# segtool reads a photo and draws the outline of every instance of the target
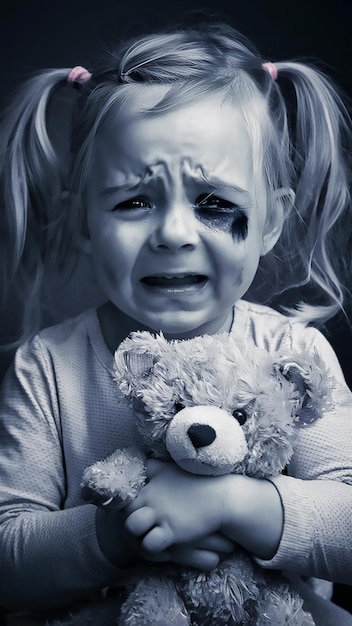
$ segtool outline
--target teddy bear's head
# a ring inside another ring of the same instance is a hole
[[[160,459],[173,460],[186,471],[198,474],[219,475],[233,472],[262,477],[280,473],[291,459],[297,429],[314,423],[330,403],[330,393],[333,382],[318,354],[271,354],[258,348],[248,346],[227,334],[204,336],[182,341],[167,341],[162,334],[154,335],[145,331],[133,333],[120,346],[115,355],[115,371],[116,381],[122,393],[133,402],[139,432],[147,452]]]

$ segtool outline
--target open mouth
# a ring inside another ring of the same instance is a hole
[[[198,289],[204,287],[208,280],[205,275],[197,274],[181,274],[179,275],[155,275],[143,277],[141,281],[144,285],[150,288],[175,290],[182,289]]]

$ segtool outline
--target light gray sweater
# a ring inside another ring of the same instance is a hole
[[[99,549],[95,531],[95,508],[80,501],[80,482],[84,468],[119,447],[135,445],[136,440],[131,410],[117,392],[112,373],[113,358],[103,341],[96,311],[91,310],[78,317],[43,331],[17,351],[13,367],[5,378],[0,401],[0,604],[15,609],[59,604],[84,592],[108,586],[123,580],[123,573],[108,562]],[[301,429],[288,474],[273,479],[281,496],[284,509],[284,530],[278,551],[271,561],[260,561],[263,567],[295,571],[304,576],[312,576],[352,584],[352,396],[344,381],[335,353],[322,334],[268,308],[241,301],[236,304],[232,334],[269,351],[291,347],[317,349],[338,381],[334,394],[335,409],[309,428]]]

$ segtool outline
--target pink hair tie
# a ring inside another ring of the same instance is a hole
[[[269,73],[271,77],[274,81],[276,80],[278,76],[278,72],[277,68],[275,64],[271,62],[266,62],[262,64],[262,68]]]
[[[88,70],[81,66],[77,66],[73,68],[72,68],[68,75],[67,80],[68,83],[72,85],[76,82],[80,83],[84,83],[90,80],[92,76],[92,75]]]

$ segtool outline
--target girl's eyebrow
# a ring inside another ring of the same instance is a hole
[[[201,176],[191,176],[200,182],[204,182],[215,189],[225,189],[234,191],[248,197],[250,196],[249,192],[239,186],[229,182],[223,180],[219,178],[214,176],[208,177],[209,176],[204,177],[200,175]],[[139,181],[131,183],[126,182],[118,185],[114,185],[103,189],[100,194],[104,196],[113,193],[123,192],[128,191],[132,191],[136,189],[142,185],[149,184],[141,177]]]
[[[231,182],[225,181],[219,177],[215,175],[211,175],[207,173],[202,169],[197,168],[197,171],[192,171],[191,177],[199,181],[207,184],[215,189],[225,189],[235,191],[244,195],[251,197],[248,191],[235,184]]]
[[[128,182],[117,185],[110,186],[105,188],[101,191],[101,195],[105,196],[106,195],[113,193],[115,193],[127,191],[131,191],[139,187],[141,183],[141,180],[136,181],[129,183]]]
[[[206,181],[211,187],[218,189],[226,189],[230,191],[234,191],[248,197],[249,199],[250,195],[249,192],[239,186],[216,177],[212,177]]]
[[[248,191],[244,189],[232,182],[226,181],[213,174],[209,174],[202,166],[191,167],[187,161],[183,165],[183,175],[195,181],[207,184],[214,189],[224,189],[238,193],[250,199],[250,195]],[[160,176],[155,174],[152,167],[147,167],[142,175],[134,175],[132,179],[126,181],[120,184],[110,186],[102,190],[101,194],[105,196],[106,194],[130,191],[136,190],[139,186],[147,185]]]

